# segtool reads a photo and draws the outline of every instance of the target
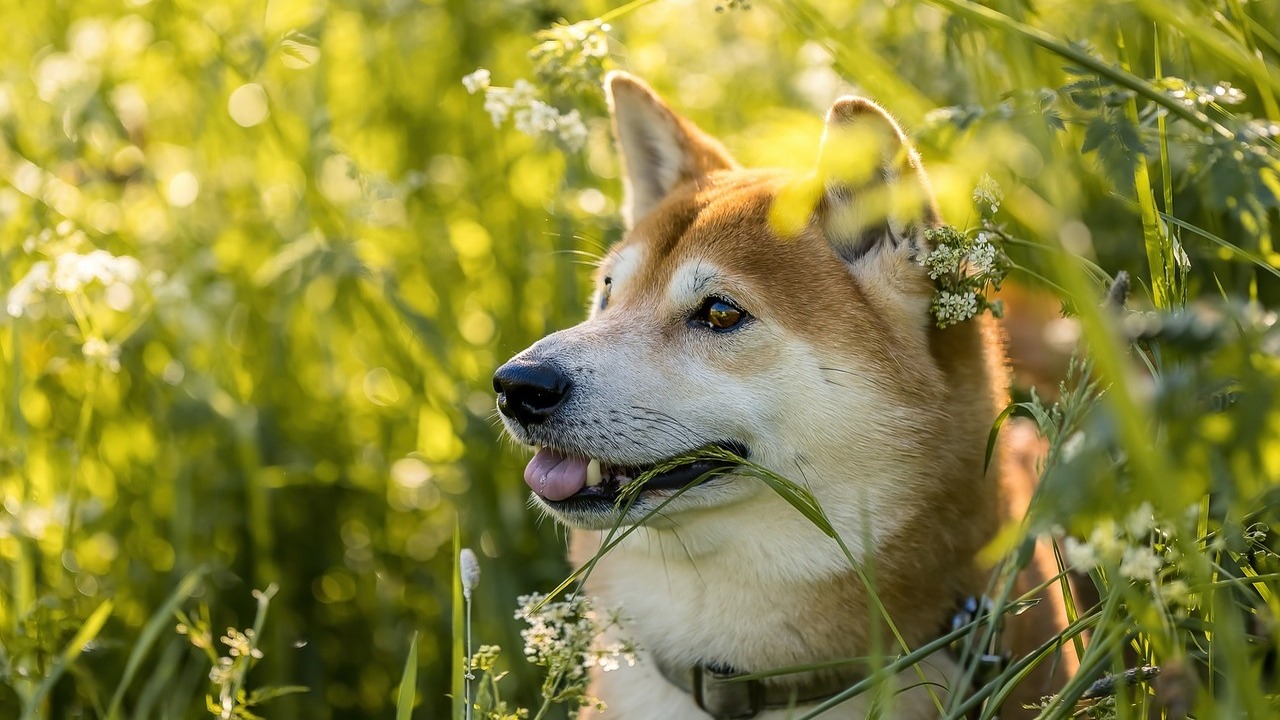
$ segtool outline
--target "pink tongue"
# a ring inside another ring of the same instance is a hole
[[[588,459],[562,455],[552,450],[544,448],[538,451],[528,464],[524,472],[524,480],[534,492],[547,500],[560,501],[568,498],[585,487],[586,482]]]

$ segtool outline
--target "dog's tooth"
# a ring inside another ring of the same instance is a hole
[[[592,458],[587,465],[586,480],[586,485],[590,487],[595,487],[600,485],[602,481],[601,463],[598,459]]]

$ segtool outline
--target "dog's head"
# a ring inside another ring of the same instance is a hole
[[[606,83],[625,171],[627,236],[600,262],[588,320],[544,338],[503,365],[493,378],[502,420],[513,437],[538,449],[524,474],[539,503],[564,522],[577,527],[604,528],[619,521],[685,525],[732,506],[739,520],[777,501],[761,483],[736,473],[722,461],[706,460],[660,473],[644,485],[624,512],[615,502],[621,489],[648,469],[691,451],[720,447],[811,488],[821,497],[856,492],[863,507],[906,494],[901,468],[926,452],[939,414],[934,400],[945,381],[931,354],[930,280],[920,264],[924,230],[936,221],[930,192],[915,154],[895,122],[877,105],[861,98],[842,98],[828,111],[818,170],[806,178],[740,168],[720,144],[671,110],[646,84],[617,72]]]

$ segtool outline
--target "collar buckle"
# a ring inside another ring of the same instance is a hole
[[[691,694],[698,707],[718,720],[745,720],[753,718],[766,709],[766,695],[764,685],[757,680],[735,680],[747,673],[732,670],[720,671],[700,663],[692,668],[692,683]]]

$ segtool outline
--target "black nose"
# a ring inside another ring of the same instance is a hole
[[[493,379],[493,386],[498,395],[498,407],[503,414],[526,426],[543,422],[568,397],[571,386],[569,378],[551,363],[522,360],[514,360],[497,369]]]

